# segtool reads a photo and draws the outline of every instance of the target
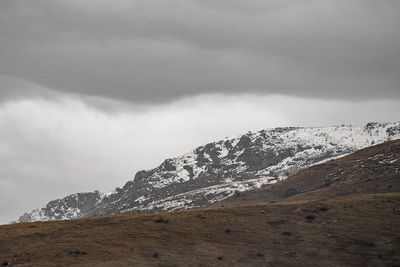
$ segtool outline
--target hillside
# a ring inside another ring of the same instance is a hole
[[[400,122],[393,123],[369,123],[364,126],[342,126],[311,128],[304,128],[294,127],[270,129],[253,132],[234,138],[228,138],[199,147],[182,156],[166,160],[156,168],[150,170],[137,172],[133,181],[129,181],[122,187],[113,192],[106,193],[94,192],[73,194],[61,199],[51,201],[42,208],[35,210],[20,217],[18,221],[22,222],[44,220],[54,220],[91,217],[134,211],[178,210],[205,207],[213,203],[232,196],[235,192],[242,192],[255,189],[287,178],[292,172],[330,159],[339,157],[363,148],[386,141],[400,138]]]
[[[344,157],[326,162],[303,170],[281,182],[248,192],[238,193],[228,199],[213,205],[217,206],[221,205],[228,206],[245,205],[253,203],[273,201],[286,201],[328,198],[343,196],[354,194],[378,193],[393,192],[400,192],[400,140],[396,140],[363,149]]]
[[[0,226],[0,264],[17,266],[216,266],[297,266],[306,264],[310,266],[391,266],[400,265],[400,192],[376,195],[359,195],[341,198],[312,201],[273,203],[249,206],[198,210],[142,215],[111,216],[98,218],[47,222],[24,223]]]

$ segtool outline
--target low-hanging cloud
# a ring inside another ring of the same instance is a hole
[[[51,91],[72,93],[78,95],[120,99],[138,103],[163,102],[200,94],[219,93],[239,93],[276,94],[343,99],[399,98],[400,70],[400,37],[398,30],[400,26],[400,2],[391,0],[375,1],[357,0],[353,1],[335,0],[276,0],[266,1],[254,0],[246,1],[150,0],[82,1],[74,0],[54,1],[50,0],[28,1],[3,0],[0,4],[0,76],[4,79],[17,80],[47,88]],[[0,93],[0,98],[5,99],[23,97],[28,94],[41,95],[44,91],[35,91],[29,86],[3,86]]]

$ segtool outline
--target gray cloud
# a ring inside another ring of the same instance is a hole
[[[47,88],[51,91],[72,93],[80,95],[120,99],[136,102],[154,102],[167,101],[186,96],[208,93],[235,93],[280,94],[344,99],[399,98],[400,70],[400,36],[397,31],[400,26],[400,5],[398,1],[333,0],[273,1],[252,0],[248,1],[143,0],[89,1],[68,0],[62,1],[43,0],[37,1],[21,1],[5,0],[0,2],[0,74],[5,79],[17,80]],[[36,90],[29,86],[3,86],[0,95],[4,99],[32,95],[42,95],[44,91]]]

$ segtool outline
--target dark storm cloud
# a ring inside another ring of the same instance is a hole
[[[3,0],[0,4],[0,80],[8,79],[22,81],[26,86],[2,86],[0,98],[23,96],[33,91],[29,83],[55,91],[141,102],[159,102],[202,93],[237,93],[280,94],[348,99],[399,98],[400,72],[400,5],[398,1],[337,0],[271,1],[252,0],[248,1],[143,0],[135,1],[122,0],[110,1],[55,1],[51,0],[25,1]]]

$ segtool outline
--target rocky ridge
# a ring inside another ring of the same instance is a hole
[[[212,203],[231,196],[236,192],[241,192],[259,188],[267,184],[274,183],[287,177],[294,171],[331,159],[336,158],[366,147],[386,141],[400,139],[400,122],[392,123],[369,123],[364,126],[357,126],[345,125],[329,127],[309,128],[293,127],[277,128],[251,132],[235,138],[227,138],[201,146],[182,156],[166,160],[160,165],[154,169],[138,172],[132,181],[127,182],[123,187],[109,193],[94,192],[73,194],[62,199],[51,201],[44,207],[25,214],[19,218],[17,222],[23,222],[43,220],[57,220],[99,216],[135,210],[177,210],[207,206]]]
[[[235,207],[241,205],[251,205],[259,203],[272,202],[298,201],[345,197],[356,194],[379,194],[400,192],[400,140],[390,141],[359,150],[349,155],[304,169],[293,175],[281,182],[266,186],[262,188],[242,193],[238,193],[210,206],[218,207],[222,206],[226,207],[230,206]]]

